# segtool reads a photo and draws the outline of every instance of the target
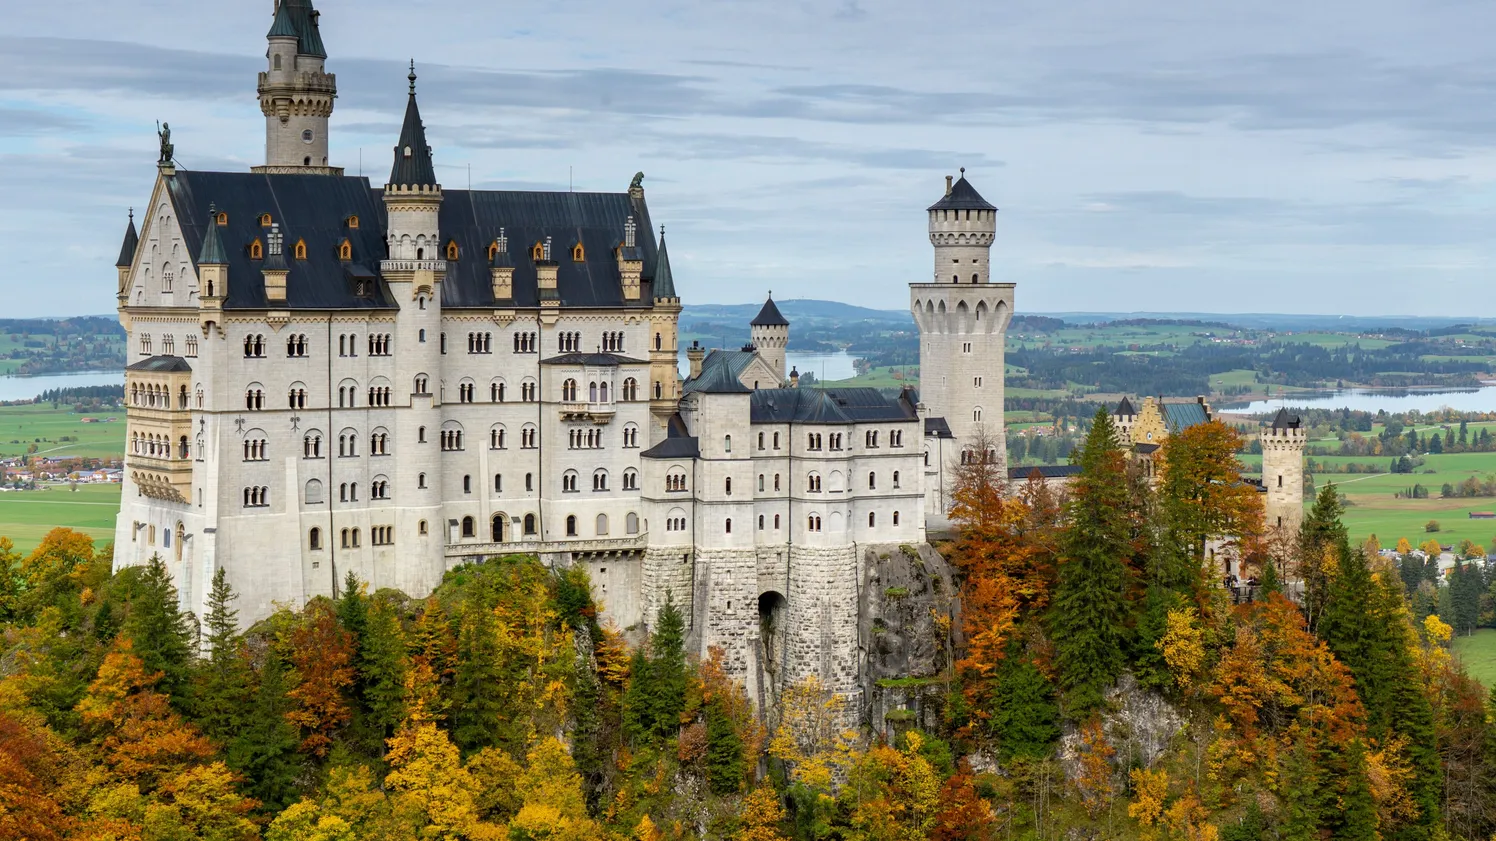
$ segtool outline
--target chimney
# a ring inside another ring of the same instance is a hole
[[[945,186],[945,195],[949,196],[952,192],[952,188],[953,176],[947,175],[945,178],[946,185]]]
[[[687,354],[689,362],[689,375],[691,379],[695,379],[701,376],[704,358],[706,353],[705,349],[700,347],[699,341],[693,341],[692,346],[687,350]]]

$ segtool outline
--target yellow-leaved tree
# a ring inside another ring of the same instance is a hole
[[[507,826],[506,838],[547,839],[551,841],[591,841],[601,836],[601,828],[588,815],[580,776],[566,746],[553,736],[539,741],[527,754],[524,770],[517,781],[516,793],[521,804],[518,812]]]

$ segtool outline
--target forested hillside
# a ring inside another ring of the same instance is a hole
[[[667,605],[640,646],[604,623],[586,575],[515,555],[454,569],[429,599],[369,589],[350,575],[335,600],[319,599],[238,631],[232,590],[218,577],[207,616],[182,615],[163,563],[111,573],[108,548],[61,529],[23,559],[0,539],[0,621],[0,838],[345,841],[368,839],[836,839],[886,841],[982,839],[1488,839],[1496,832],[1496,707],[1448,654],[1451,617],[1413,622],[1403,577],[1372,550],[1348,542],[1334,488],[1323,490],[1297,542],[1264,537],[1258,491],[1238,480],[1236,432],[1216,422],[1169,436],[1156,484],[1129,470],[1108,417],[1099,414],[1078,454],[1082,472],[1064,499],[1036,482],[1005,496],[996,465],[978,462],[958,468],[958,538],[941,549],[960,571],[961,621],[949,629],[948,669],[904,681],[923,688],[917,707],[863,721],[813,681],[790,685],[762,719],[716,657],[686,657],[684,617]],[[1216,557],[1237,550],[1259,584],[1235,605]]]

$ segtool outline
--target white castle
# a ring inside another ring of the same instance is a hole
[[[771,299],[751,325],[752,344],[741,350],[690,350],[690,376],[678,374],[677,321],[681,311],[662,232],[657,242],[641,180],[619,193],[448,191],[438,183],[417,104],[414,67],[390,177],[382,189],[327,164],[328,128],[336,91],[310,0],[278,2],[258,94],[267,121],[266,164],[244,173],[196,172],[176,167],[166,134],[156,183],[138,235],[132,218],[118,263],[118,306],[129,344],[126,479],[115,544],[116,567],[165,558],[187,609],[201,614],[214,571],[225,569],[246,623],[336,592],[349,570],[374,587],[425,596],[454,565],[510,553],[535,553],[550,565],[584,564],[609,617],[623,627],[647,628],[668,596],[684,608],[697,650],[722,645],[732,671],[751,682],[819,674],[836,692],[855,697],[859,683],[858,611],[868,551],[924,542],[927,523],[943,523],[949,467],[979,430],[1002,441],[1004,335],[1013,303],[1013,284],[992,283],[988,261],[997,213],[962,176],[928,212],[935,269],[930,282],[911,285],[911,304],[920,330],[923,400],[866,389],[801,389],[784,368],[790,326]]]

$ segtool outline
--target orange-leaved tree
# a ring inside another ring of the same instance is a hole
[[[345,693],[354,679],[352,634],[340,627],[332,603],[319,598],[310,603],[281,639],[286,659],[292,664],[291,681],[294,687],[287,694],[295,706],[287,715],[287,719],[302,730],[302,750],[315,756],[325,756],[332,745],[333,736],[351,719],[351,713]]]
[[[1217,420],[1186,427],[1169,435],[1159,453],[1163,463],[1159,483],[1159,503],[1164,522],[1162,584],[1179,589],[1200,587],[1207,541],[1222,541],[1228,549],[1246,556],[1262,554],[1263,508],[1257,487],[1242,482],[1237,454],[1242,444],[1241,432]]]

